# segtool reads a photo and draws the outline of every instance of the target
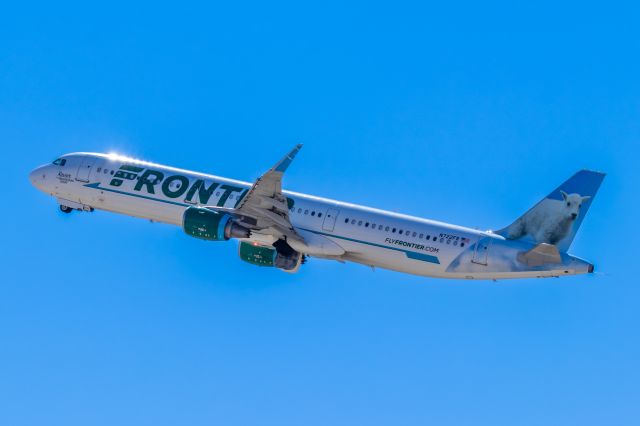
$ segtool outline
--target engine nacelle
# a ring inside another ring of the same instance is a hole
[[[248,238],[250,235],[250,231],[234,222],[231,215],[219,212],[203,207],[199,207],[191,206],[186,209],[183,215],[183,230],[189,235],[196,238],[212,241],[223,241],[232,238]]]
[[[239,243],[239,255],[242,260],[257,266],[275,267],[284,271],[292,273],[297,272],[303,260],[303,255],[291,249],[287,250],[277,244],[271,247],[267,246],[255,245],[244,241]]]
[[[254,265],[271,267],[275,266],[275,259],[277,255],[276,249],[272,247],[256,245],[244,241],[239,243],[239,257],[244,261]]]

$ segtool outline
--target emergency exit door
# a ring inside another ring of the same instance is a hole
[[[326,213],[325,214],[325,218],[323,224],[323,230],[332,232],[334,230],[336,219],[339,213],[339,211],[334,209],[328,209]]]

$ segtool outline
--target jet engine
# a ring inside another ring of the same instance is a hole
[[[271,246],[264,246],[242,241],[239,245],[239,255],[242,260],[257,266],[275,267],[286,272],[294,273],[297,272],[300,266],[304,261],[304,255],[294,250],[283,240],[278,240]]]
[[[183,228],[186,234],[196,238],[212,241],[223,241],[232,238],[248,238],[250,235],[250,230],[234,222],[232,216],[226,213],[219,212],[203,207],[190,206],[186,209],[183,215]]]

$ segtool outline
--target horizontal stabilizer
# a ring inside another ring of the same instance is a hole
[[[531,267],[541,266],[547,264],[556,264],[561,263],[561,257],[558,248],[553,245],[545,243],[540,243],[529,251],[519,254],[518,259],[521,262],[526,264]]]

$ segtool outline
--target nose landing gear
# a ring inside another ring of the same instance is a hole
[[[60,211],[66,214],[68,214],[75,210],[81,211],[92,212],[94,211],[94,208],[88,205],[82,204],[72,201],[59,199],[58,202]]]

